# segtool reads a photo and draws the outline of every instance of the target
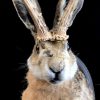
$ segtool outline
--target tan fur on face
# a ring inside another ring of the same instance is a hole
[[[48,81],[51,79],[49,78],[54,78],[54,72],[53,74],[50,70],[51,67],[55,72],[59,72],[61,69],[62,71],[60,75],[60,77],[62,81],[69,80],[73,78],[75,73],[76,73],[77,69],[76,59],[72,52],[70,51],[71,50],[67,51],[67,45],[68,47],[67,41],[61,41],[63,42],[59,41],[54,42],[48,41],[44,41],[46,42],[39,43],[37,44],[39,49],[38,54],[36,51],[36,46],[34,47],[32,55],[29,57],[28,62],[29,69],[31,70],[33,75],[38,79],[40,79]],[[50,54],[51,54],[53,55],[49,57]],[[47,52],[49,52],[49,56],[48,54]]]

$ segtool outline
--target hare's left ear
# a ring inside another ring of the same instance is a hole
[[[23,2],[21,1],[23,0],[12,0],[13,3],[18,15],[20,19],[28,29],[31,29],[35,27],[31,24],[31,23],[28,16],[28,12]]]
[[[72,24],[76,16],[81,9],[83,5],[84,1],[85,0],[59,0],[58,4],[57,5],[56,16],[55,14],[53,29],[50,31],[55,32],[55,36],[58,36],[64,38],[62,39],[66,39],[68,36],[66,38],[66,33],[68,29]]]

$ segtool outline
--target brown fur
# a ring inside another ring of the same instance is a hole
[[[45,81],[38,80],[34,77],[30,71],[29,70],[27,77],[28,81],[28,85],[27,89],[23,92],[22,99],[23,100],[94,100],[92,89],[91,91],[87,86],[85,78],[83,74],[82,74],[79,70],[75,76],[76,77],[72,79],[74,80],[64,82],[59,84],[52,84],[48,83]]]

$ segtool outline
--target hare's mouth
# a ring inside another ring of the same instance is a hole
[[[57,84],[61,82],[61,80],[59,79],[53,78],[55,79],[50,80],[49,82],[53,84]]]
[[[53,77],[49,79],[49,82],[55,84],[60,83],[62,81],[61,78],[61,73],[62,73],[64,69],[60,69],[59,71],[55,71],[53,68],[49,67],[50,72],[53,74]]]

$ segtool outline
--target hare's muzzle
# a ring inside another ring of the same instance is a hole
[[[56,71],[50,67],[50,69],[49,67],[50,71],[54,73],[54,78],[50,79],[50,82],[54,84],[55,84],[61,81],[60,75],[63,70],[64,69],[62,69],[58,71]]]

